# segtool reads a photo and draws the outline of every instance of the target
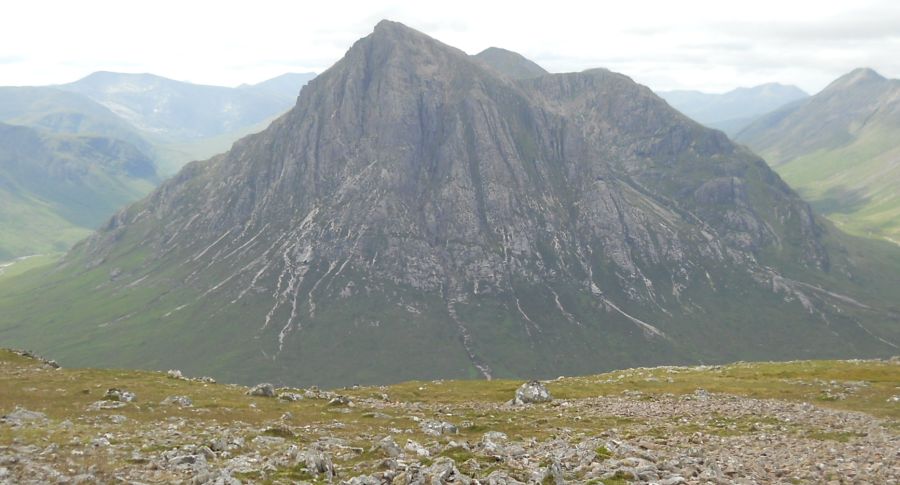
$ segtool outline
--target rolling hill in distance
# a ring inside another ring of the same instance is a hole
[[[759,119],[737,134],[736,139],[757,151],[797,190],[821,212],[837,223],[842,229],[855,234],[886,239],[900,243],[900,193],[897,189],[900,177],[900,81],[887,79],[870,69],[859,68],[841,77],[813,97],[784,107]]]
[[[722,94],[714,94],[688,90],[661,91],[657,93],[672,106],[693,119],[709,127],[719,129],[732,136],[759,117],[788,104],[807,98],[809,95],[796,86],[770,83],[752,87],[741,87]]]
[[[118,213],[93,236],[76,246],[58,265],[0,281],[0,340],[51,354],[66,364],[160,369],[173,367],[245,384],[263,379],[294,385],[374,384],[408,379],[534,377],[581,374],[631,366],[743,360],[888,356],[897,352],[900,251],[893,245],[846,236],[820,217],[760,158],[717,131],[701,126],[628,77],[602,69],[567,74],[513,75],[529,65],[514,55],[473,57],[398,23],[384,21],[302,91],[295,107],[260,133],[242,139],[227,153],[189,164],[145,198]]]
[[[22,256],[63,251],[98,227],[119,209],[149,193],[160,181],[191,160],[202,159],[227,150],[236,139],[263,129],[270,121],[293,105],[302,86],[315,75],[290,73],[253,85],[243,85],[237,88],[195,85],[151,75],[98,72],[73,83],[49,87],[0,87],[0,123],[4,123],[0,143],[0,225],[0,261]]]
[[[58,89],[78,93],[106,107],[123,119],[142,131],[174,141],[182,141],[219,135],[257,124],[280,114],[295,101],[301,87],[314,77],[313,73],[287,75],[255,85],[243,85],[236,88],[200,85],[177,81],[150,74],[132,74],[108,72],[97,72],[75,82],[57,86]]]
[[[72,135],[42,132],[31,128],[0,123],[0,249],[0,260],[31,254],[66,251],[72,244],[88,235],[120,207],[139,198],[151,190],[159,181],[153,161],[134,145],[122,140],[94,135]]]

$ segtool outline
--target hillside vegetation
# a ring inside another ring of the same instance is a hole
[[[271,397],[247,396],[248,388],[154,372],[87,369],[55,369],[53,365],[13,351],[0,352],[0,479],[25,482],[67,477],[84,481],[142,480],[157,482],[234,483],[238,480],[257,483],[336,482],[352,484],[409,483],[430,479],[512,484],[521,482],[618,484],[627,482],[688,483],[745,478],[760,481],[816,482],[857,477],[882,483],[900,476],[895,458],[900,437],[900,364],[896,361],[818,361],[779,363],[740,363],[724,366],[642,368],[584,377],[555,379],[546,385],[554,400],[546,403],[515,405],[509,403],[522,381],[425,381],[386,386],[334,389],[278,389]]]

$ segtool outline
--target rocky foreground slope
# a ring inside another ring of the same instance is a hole
[[[56,364],[11,351],[0,351],[0,483],[327,483],[358,484],[465,483],[478,484],[555,483],[655,483],[671,485],[686,483],[900,483],[900,360],[737,364],[726,366],[642,368],[586,377],[555,379],[545,384],[507,381],[443,381],[413,382],[386,387],[355,387],[329,391],[314,389],[276,389],[268,384],[249,388],[184,377],[177,370],[165,373],[58,368]]]

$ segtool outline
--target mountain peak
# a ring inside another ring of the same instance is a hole
[[[418,32],[413,29],[399,22],[387,19],[383,19],[377,23],[374,28],[374,32],[400,32],[407,31]]]
[[[528,79],[538,77],[549,74],[547,71],[537,64],[518,53],[506,49],[495,47],[490,47],[472,57],[485,63],[495,70],[513,79]]]
[[[880,83],[886,81],[886,79],[874,70],[870,68],[857,68],[833,81],[826,89],[841,89],[873,83]]]
[[[437,43],[437,41],[423,33],[399,22],[388,20],[381,20],[374,28],[372,33],[366,38],[380,41],[408,43],[426,39]]]
[[[514,83],[465,53],[396,22],[384,21],[300,93],[294,108],[263,131],[245,138],[223,155],[191,165],[137,205],[123,211],[67,257],[68,269],[92,274],[66,279],[65,286],[102,280],[104,288],[89,288],[92,299],[137,295],[131,315],[107,315],[109,305],[89,305],[97,312],[56,310],[47,318],[23,313],[41,305],[27,301],[8,308],[0,298],[0,339],[14,341],[6,330],[52,334],[63,311],[81,319],[64,321],[68,333],[44,347],[74,350],[69,337],[76,329],[93,362],[206,369],[215,364],[223,377],[240,381],[262,379],[323,385],[448,377],[550,376],[620,366],[622,362],[656,363],[696,355],[716,361],[748,355],[747,348],[771,349],[770,356],[796,355],[797,342],[807,327],[821,329],[818,313],[809,312],[805,287],[769,269],[789,260],[809,271],[831,268],[823,234],[808,207],[757,157],[731,143],[722,133],[702,128],[623,75],[604,70],[551,75]],[[853,335],[852,344],[883,352],[884,342],[864,335],[842,315],[827,314],[832,329],[816,349],[824,354]],[[751,296],[735,301],[715,296],[724,283]],[[124,352],[105,339],[141,342],[137,352]],[[96,326],[114,320],[134,338]],[[718,324],[736,315],[748,315],[731,326]],[[709,347],[708,340],[739,343]],[[237,349],[220,361],[221,348]],[[41,290],[40,299],[57,298]]]

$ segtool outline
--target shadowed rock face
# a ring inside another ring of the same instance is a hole
[[[122,267],[116,287],[143,288],[157,296],[146,304],[168,312],[154,321],[135,311],[121,328],[162,325],[148,345],[180,367],[241,380],[260,378],[291,382],[332,384],[450,376],[549,376],[636,364],[757,355],[785,358],[797,350],[791,346],[821,322],[822,295],[809,296],[770,265],[787,258],[801,271],[821,272],[831,266],[823,235],[809,209],[761,160],[730,142],[722,133],[702,128],[623,75],[597,70],[514,81],[499,75],[463,53],[400,24],[384,21],[302,91],[296,107],[264,132],[239,141],[229,153],[188,167],[144,201],[122,212],[69,257],[70,266],[89,273]],[[809,352],[829,354],[851,317],[832,318],[837,333],[808,340]],[[127,356],[93,354],[93,359],[153,367],[156,356],[135,364]],[[883,352],[888,344],[853,334],[864,353]],[[156,342],[177,329],[181,337],[163,349]],[[751,316],[756,301],[770,306]]]

